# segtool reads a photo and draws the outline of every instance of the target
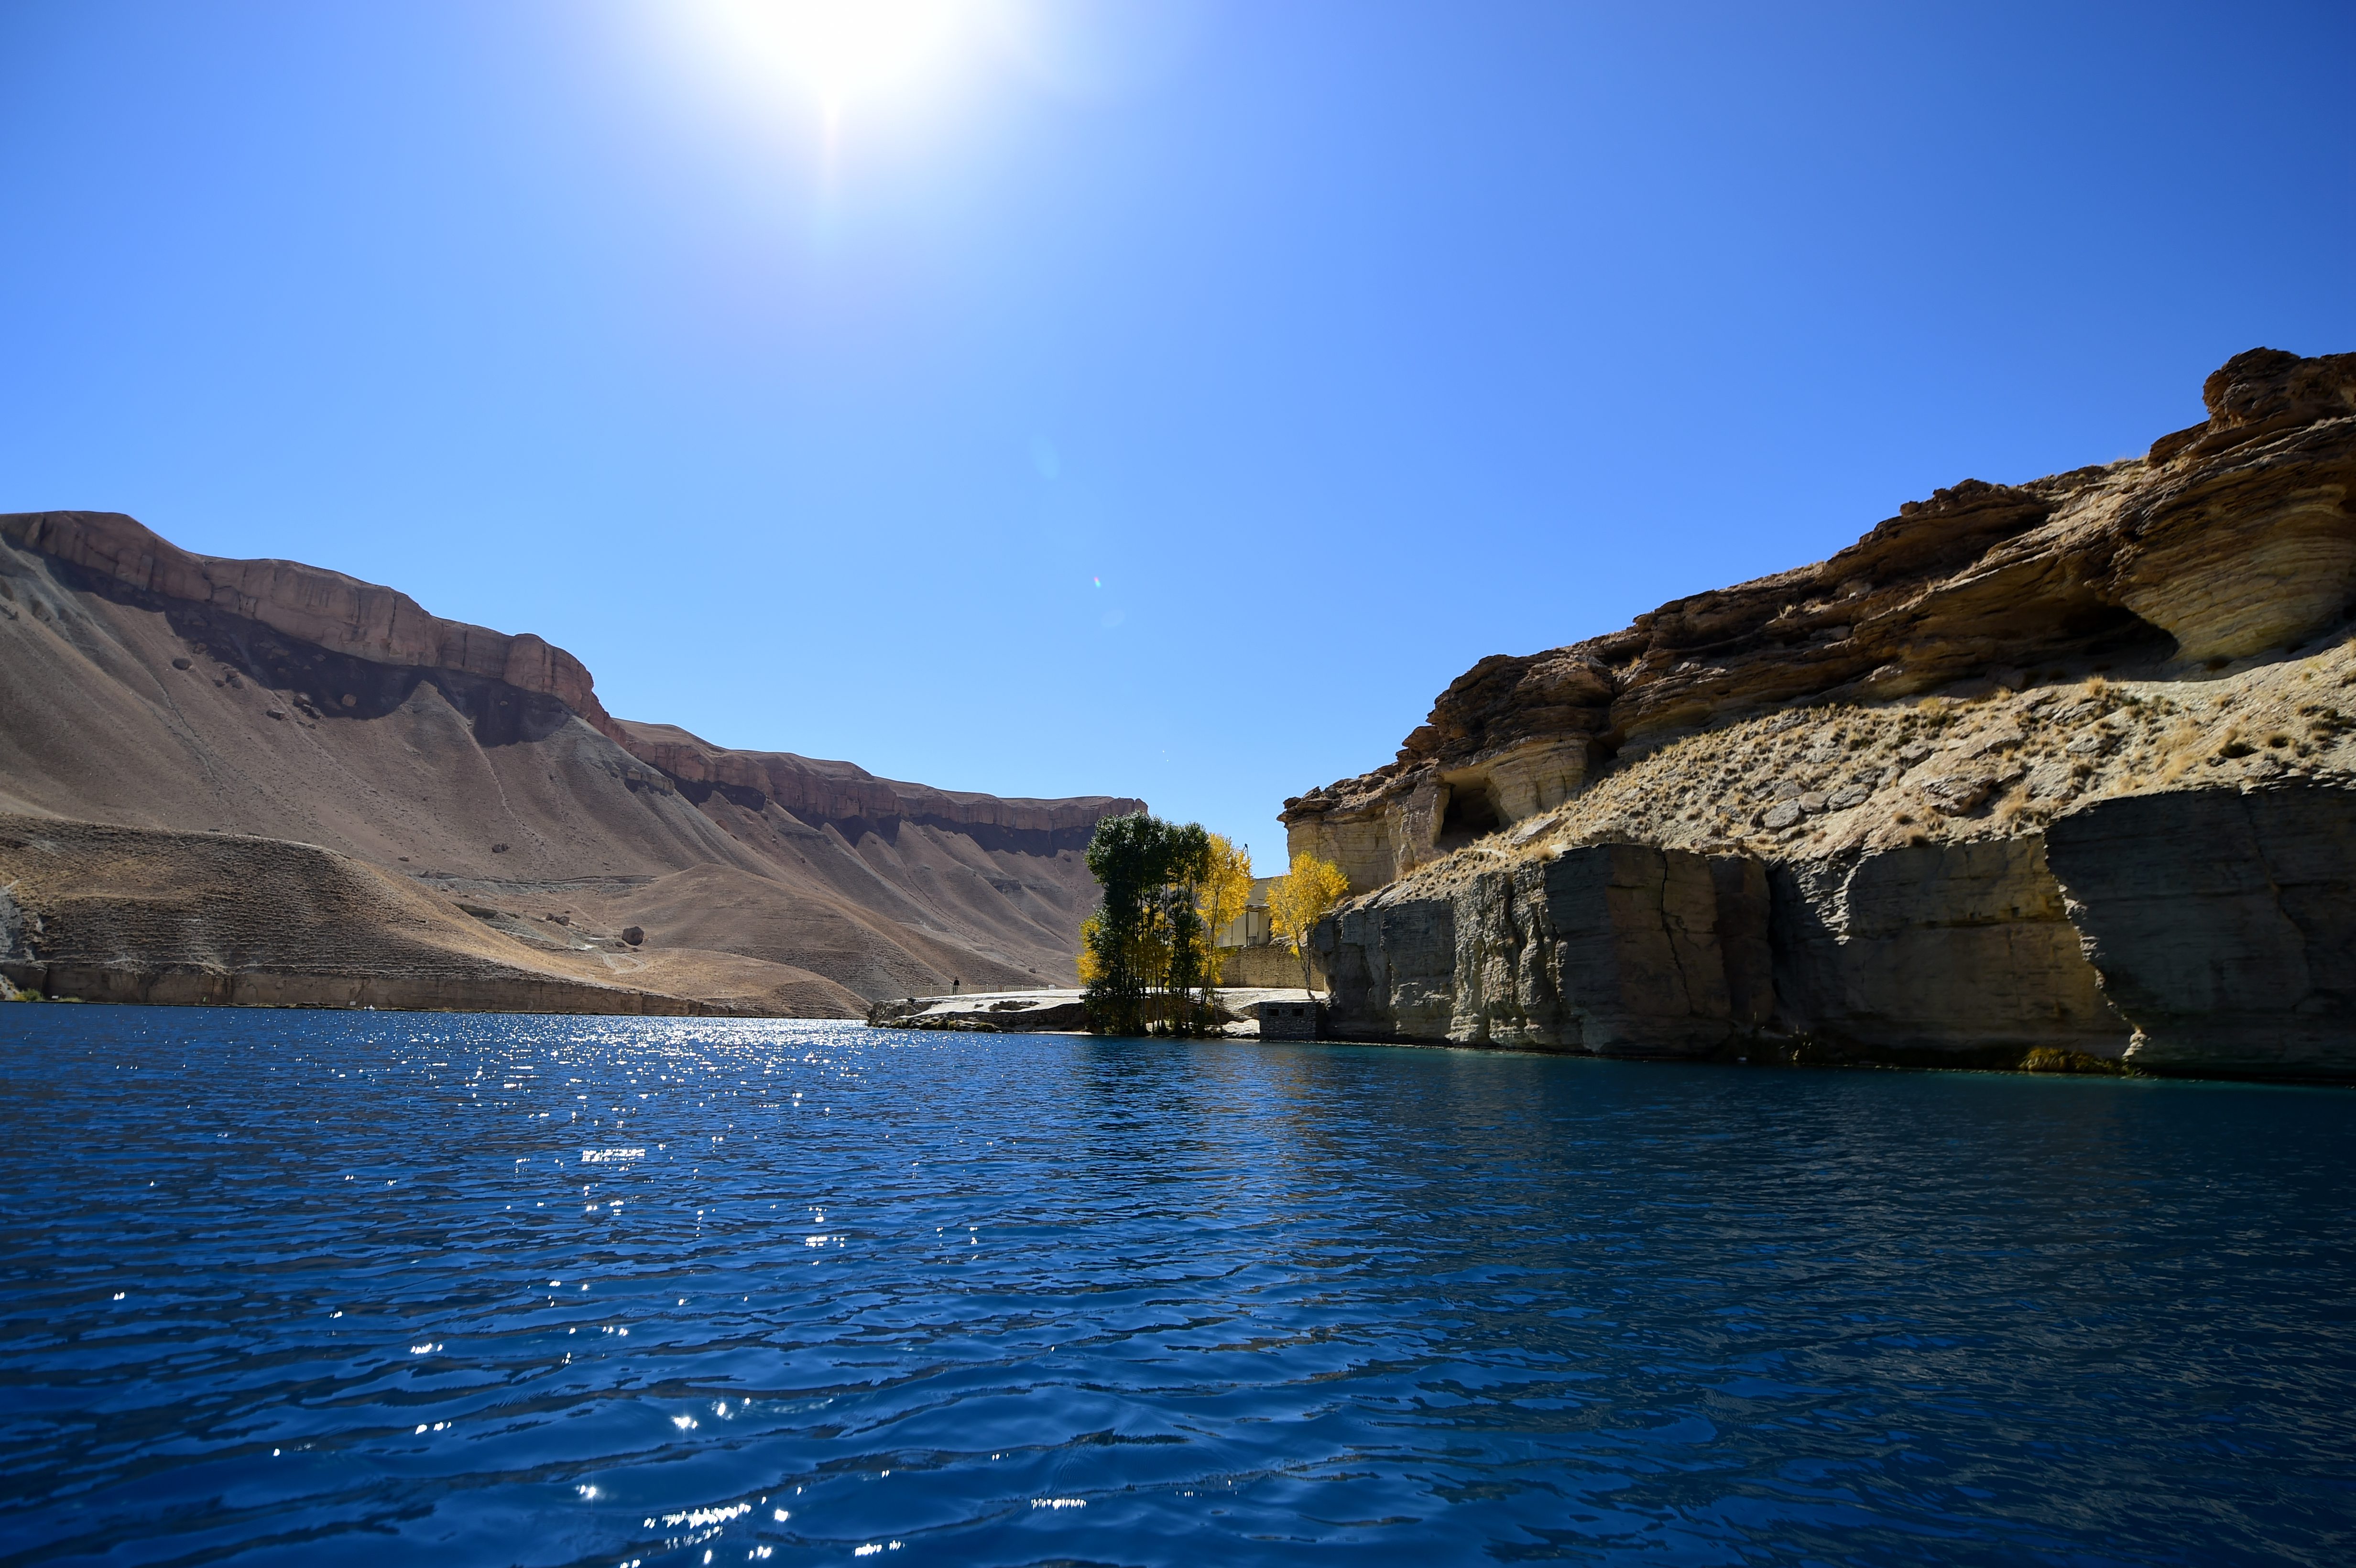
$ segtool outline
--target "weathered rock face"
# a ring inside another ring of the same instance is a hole
[[[2196,791],[2100,801],[2053,824],[2047,849],[2106,996],[2136,1028],[2133,1061],[2162,1070],[2348,1073],[2356,1065],[2356,801],[2343,789],[2292,784],[2249,792]]]
[[[1301,989],[1304,976],[1301,960],[1294,955],[1287,943],[1258,946],[1227,947],[1217,949],[1220,965],[1217,984],[1226,987]],[[1307,977],[1314,989],[1325,989],[1326,979],[1312,952]]]
[[[1773,1008],[1767,880],[1759,862],[1626,844],[1576,848],[1558,858],[1473,875],[1457,887],[1364,900],[1319,929],[1318,955],[1330,977],[1332,1019],[1337,1031],[1382,1037],[1547,1047],[1628,1056],[1700,1056],[1751,1033],[1769,1021]]]
[[[1619,633],[1535,655],[1491,656],[1451,685],[1389,765],[1286,802],[1290,847],[1337,859],[1360,891],[1374,888],[1483,834],[1548,810],[1580,790],[1622,754],[1698,728],[1798,703],[1885,700],[1976,680],[2019,686],[2025,666],[2095,657],[2187,669],[2278,651],[2338,624],[2356,589],[2356,354],[2309,359],[2263,348],[2235,357],[2205,384],[2206,423],[2159,440],[2148,455],[2013,486],[1966,480],[1888,519],[1828,561],[1667,603]]]
[[[1704,1057],[1797,1040],[1869,1060],[2010,1063],[2054,1051],[2165,1072],[2330,1076],[2356,1075],[2356,792],[2308,784],[2254,790],[2195,790],[2100,800],[2056,820],[2049,832],[1784,862],[1621,845],[1585,846],[1451,878],[1420,874],[1346,907],[1317,933],[1331,974],[1334,1031],[1344,1036],[1541,1047],[1610,1056]]]
[[[1320,930],[1338,1033],[1639,1055],[1791,1052],[1912,1062],[2115,1064],[2159,1072],[2356,1076],[2356,355],[2311,359],[2261,349],[2233,358],[2204,388],[2209,421],[2156,442],[2148,456],[2013,487],[1966,482],[1893,517],[1831,561],[1665,606],[1625,632],[1534,656],[1485,659],[1451,686],[1390,766],[1287,804],[1292,846],[1339,859],[1363,893]]]
[[[2063,1051],[2112,1059],[2127,1054],[2133,1031],[2106,997],[2046,862],[2043,837],[2032,836],[1902,848],[1837,861],[1802,862],[1773,867],[1776,976],[1783,1028],[1881,1052]]]

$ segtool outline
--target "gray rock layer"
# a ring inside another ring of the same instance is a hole
[[[2115,1059],[2127,1052],[2132,1030],[2107,998],[2048,863],[2041,836],[1915,846],[1836,861],[1781,865],[1773,869],[1776,965],[1783,1028],[1870,1050],[1898,1052],[2060,1050]]]
[[[1700,1055],[1769,1021],[1773,1009],[1768,882],[1760,861],[1611,844],[1477,876],[1453,896],[1368,900],[1320,928],[1319,952],[1332,982],[1333,1018],[1344,1029],[1403,1038],[1535,1046],[1614,1055]]]
[[[1526,1046],[1623,1057],[1698,1058],[1796,1037],[1886,1059],[1976,1061],[2050,1051],[2119,1060],[2156,1072],[2356,1076],[2356,802],[2346,789],[2297,786],[2251,792],[2207,790],[2103,800],[2056,822],[2048,834],[1967,843],[1930,843],[1835,859],[1778,863],[1627,844],[1594,845],[1465,877],[1443,891],[1399,887],[1344,908],[1315,934],[1332,984],[1331,1029],[1344,1037]]]
[[[2133,1060],[2154,1068],[2201,1071],[2222,1063],[2247,1072],[2356,1074],[2356,816],[2347,790],[2294,786],[2241,794],[2215,790],[2108,800],[2057,821],[2048,834],[2048,857],[2107,997],[2136,1028]]]

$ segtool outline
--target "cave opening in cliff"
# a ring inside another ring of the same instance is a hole
[[[1455,848],[1500,829],[1506,825],[1487,780],[1473,779],[1450,785],[1436,845],[1442,849]]]

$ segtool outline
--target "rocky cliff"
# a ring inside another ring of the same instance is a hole
[[[769,800],[806,820],[876,823],[915,822],[951,828],[977,837],[1052,851],[1084,849],[1098,821],[1107,816],[1143,810],[1141,800],[1099,796],[1050,800],[1001,798],[882,779],[851,763],[811,759],[790,753],[719,748],[675,726],[622,721],[618,737],[628,750],[684,785],[730,792],[749,807]]]
[[[66,512],[0,515],[0,539],[81,571],[87,582],[123,589],[145,598],[201,607],[278,633],[295,643],[386,667],[451,671],[503,683],[523,693],[552,699],[608,737],[621,741],[624,733],[596,701],[589,671],[571,655],[529,634],[511,635],[432,616],[404,593],[316,567],[277,560],[225,560],[184,551],[123,513]]]
[[[2147,456],[2008,487],[1967,480],[1885,521],[1829,561],[1665,605],[1623,632],[1532,656],[1490,657],[1451,686],[1388,766],[1286,803],[1291,846],[1339,859],[1364,892],[1319,934],[1339,1028],[1362,1034],[1658,1055],[1809,1051],[1892,1060],[2125,1061],[2155,1070],[2356,1073],[2356,832],[2355,678],[2348,618],[2356,581],[2356,354],[2309,360],[2264,348],[2236,357],[2207,381],[2205,423],[2159,439]]]
[[[119,514],[40,513],[0,517],[0,811],[123,828],[294,843],[380,868],[526,946],[499,963],[569,965],[616,932],[639,932],[626,955],[610,941],[596,962],[683,1006],[855,1016],[872,1000],[973,985],[1016,987],[1069,982],[1078,925],[1096,896],[1078,853],[1098,817],[1141,805],[1127,799],[1008,800],[880,779],[849,763],[719,749],[670,726],[626,723],[605,713],[580,661],[541,640],[437,619],[399,592],[294,562],[222,560],[184,552]],[[74,916],[71,951],[21,935],[0,961],[82,976],[49,987],[130,996],[163,975],[168,993],[248,975],[241,997],[311,995],[285,965],[327,961],[282,925],[217,902],[191,916],[242,958],[170,960],[133,938],[147,927]],[[179,846],[148,840],[149,884],[177,866],[209,888],[228,887]],[[364,940],[348,933],[314,990],[340,996]],[[478,976],[444,993],[505,1008],[524,993]],[[26,898],[60,898],[70,880],[51,869],[19,890]],[[123,941],[106,986],[90,979],[108,930]],[[603,1008],[610,995],[548,990]]]

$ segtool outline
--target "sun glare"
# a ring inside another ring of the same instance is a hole
[[[854,101],[914,96],[931,84],[974,31],[982,0],[721,0],[714,9],[742,62],[810,95],[830,129]]]

